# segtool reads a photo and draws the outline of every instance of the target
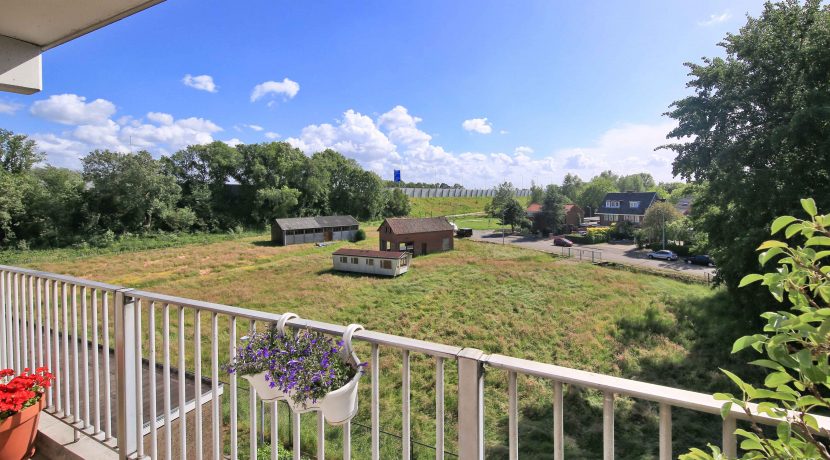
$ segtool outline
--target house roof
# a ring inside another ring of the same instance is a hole
[[[527,212],[530,213],[537,213],[542,211],[542,205],[538,203],[531,203],[527,208]]]
[[[576,209],[581,211],[581,209],[578,205],[571,203],[569,204],[565,204],[564,208],[566,213],[571,211],[572,209],[576,208]]]
[[[449,222],[446,217],[433,217],[431,218],[386,218],[383,224],[388,224],[393,233],[399,235],[406,234],[423,233],[443,231],[454,231],[453,227]]]
[[[334,227],[349,226],[358,225],[358,221],[351,216],[319,216],[317,217],[309,217],[289,218],[275,219],[276,225],[283,230],[289,230],[312,229]]]
[[[394,251],[390,251],[368,250],[352,248],[340,248],[333,252],[332,255],[337,256],[343,256],[366,257],[386,259],[397,259],[406,255],[406,252]]]
[[[646,211],[656,199],[656,192],[612,192],[606,194],[600,206],[595,213],[600,214],[644,215]],[[620,208],[610,208],[605,206],[608,201],[620,201]],[[630,206],[631,202],[639,202],[637,209]]]

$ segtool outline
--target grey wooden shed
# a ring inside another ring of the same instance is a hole
[[[342,240],[352,240],[359,227],[358,221],[351,216],[324,216],[291,218],[275,219],[271,227],[271,239],[274,244],[284,245]]]

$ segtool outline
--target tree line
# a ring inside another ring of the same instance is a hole
[[[58,247],[76,244],[105,245],[118,235],[163,231],[176,232],[238,232],[244,229],[262,229],[273,219],[278,217],[348,214],[360,220],[407,215],[410,209],[409,199],[400,190],[388,190],[379,176],[333,150],[325,150],[309,156],[284,142],[240,145],[232,147],[222,142],[191,146],[156,160],[149,152],[122,153],[96,149],[82,158],[80,171],[41,164],[45,157],[27,136],[0,129],[0,230],[0,247]]]

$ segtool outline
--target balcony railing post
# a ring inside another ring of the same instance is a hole
[[[136,383],[135,361],[140,358],[136,357],[135,308],[134,300],[129,295],[130,289],[120,289],[115,292],[115,336],[117,415],[117,434],[119,458],[125,460],[132,454],[137,451],[137,446],[140,440],[136,439],[136,420],[137,408],[136,389],[133,387]]]
[[[484,353],[480,350],[469,348],[463,348],[457,356],[458,364],[458,442],[459,458],[467,460],[480,460],[484,458],[484,377],[483,361]]]

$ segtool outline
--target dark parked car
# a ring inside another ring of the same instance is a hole
[[[687,264],[692,264],[703,265],[711,267],[715,267],[715,261],[708,255],[692,255],[684,259]]]
[[[556,237],[553,241],[553,245],[556,246],[571,247],[573,246],[573,242],[565,238],[560,237]]]
[[[678,260],[678,255],[672,251],[668,250],[658,250],[660,251],[655,251],[647,255],[649,259],[659,259],[671,261],[675,261]]]
[[[459,228],[456,232],[456,237],[461,238],[467,237],[471,237],[473,234],[473,230],[470,228]]]

